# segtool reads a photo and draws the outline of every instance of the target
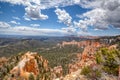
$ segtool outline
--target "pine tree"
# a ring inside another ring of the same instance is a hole
[[[29,75],[29,80],[35,80],[34,75],[32,74]]]
[[[36,80],[40,80],[40,75],[37,75]]]

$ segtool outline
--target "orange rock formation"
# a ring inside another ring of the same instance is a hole
[[[75,45],[79,45],[79,47],[82,46],[84,46],[84,50],[81,55],[81,53],[79,53],[75,56],[77,56],[77,61],[72,64],[73,63],[69,64],[68,68],[69,66],[69,73],[77,71],[80,67],[81,68],[86,65],[93,65],[94,64],[95,65],[96,64],[94,54],[96,52],[97,48],[101,47],[100,43],[99,42],[89,41],[80,41],[82,42],[77,42],[78,44],[75,43]],[[65,43],[63,42],[64,47],[66,45],[70,45],[71,43],[74,44],[73,41],[72,42],[68,43],[70,42],[66,43]]]
[[[30,74],[33,74],[34,76],[38,75],[38,71],[39,71],[37,63],[35,59],[35,56],[37,53],[28,52],[26,53],[22,56],[22,60],[18,63],[18,65],[13,68],[10,72],[11,73],[15,75],[15,76],[19,76],[25,79],[26,80],[28,80]]]

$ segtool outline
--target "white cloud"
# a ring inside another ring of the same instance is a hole
[[[67,34],[67,32],[60,29],[45,29],[35,28],[24,26],[18,26],[4,30],[2,30],[2,32],[8,34],[21,35],[27,35],[40,36],[58,36],[56,35],[62,36]]]
[[[56,6],[58,6],[59,8],[59,6],[63,7],[71,5],[78,4],[80,0],[41,0],[41,6],[46,9],[48,8],[52,8]]]
[[[5,27],[5,29],[11,27],[8,23],[4,22],[0,22],[0,28],[4,29]]]
[[[37,24],[30,24],[30,26],[35,27],[39,27],[41,25]]]
[[[8,2],[15,5],[22,5],[27,6],[31,5],[30,2],[30,0],[0,0],[0,1],[4,2]]]
[[[25,18],[26,18],[34,20],[44,20],[48,19],[48,16],[41,13],[40,7],[38,6],[30,6],[25,8],[26,13],[25,14]]]
[[[67,13],[64,9],[62,10],[58,8],[56,8],[55,12],[58,17],[60,23],[63,23],[67,25],[67,26],[71,26],[72,17]]]
[[[62,30],[64,30],[68,32],[69,33],[75,34],[76,30],[74,27],[68,27],[66,28],[62,28]]]
[[[80,3],[79,2],[79,0],[0,0],[0,1],[4,2],[8,2],[12,4],[21,5],[25,6],[25,12],[26,10],[25,17],[24,16],[25,20],[31,19],[34,20],[44,20],[48,19],[48,16],[44,14],[41,13],[42,10],[55,7],[55,6],[59,6],[57,7],[62,6],[66,6],[76,4]]]
[[[84,8],[92,8],[90,9],[95,8],[99,8],[103,2],[103,1],[107,1],[105,0],[80,0],[80,2],[78,2],[78,6],[79,5]]]
[[[48,19],[48,16],[41,13],[41,8],[43,7],[39,5],[41,5],[40,2],[42,1],[38,0],[0,0],[0,1],[4,2],[8,2],[12,4],[22,5],[25,6],[25,12],[26,10],[25,17],[24,16],[25,20],[31,20],[29,19],[36,20],[43,20]],[[34,3],[34,4],[33,5],[33,3]]]
[[[97,30],[101,29],[102,30],[109,28],[109,25],[111,25],[116,28],[120,28],[120,0],[0,0],[0,1],[7,2],[11,3],[12,4],[22,5],[25,6],[25,12],[26,10],[24,17],[24,19],[30,21],[31,19],[34,20],[44,20],[48,19],[48,16],[43,13],[41,13],[41,11],[49,8],[60,7],[68,6],[76,4],[79,5],[84,8],[91,9],[91,10],[87,12],[82,14],[82,15],[79,16],[82,17],[82,20],[80,17],[80,20],[78,21],[73,21],[72,23],[72,18],[63,8],[62,10],[58,8],[55,11],[56,15],[57,14],[59,21],[59,22],[63,23],[68,26],[73,27],[75,24],[75,29],[78,28],[83,29],[81,30],[86,31],[89,26],[93,26],[94,29]]]
[[[10,21],[10,23],[15,24],[21,24],[18,22],[14,21]]]
[[[69,34],[67,33],[69,32],[59,29],[46,29],[34,28],[23,26],[18,26],[13,29],[20,31],[20,33],[27,35],[41,35],[51,36],[55,36],[60,35],[61,36]],[[29,33],[30,33],[31,34],[29,34]]]
[[[78,21],[80,22],[74,22],[74,25],[86,31],[88,26],[94,26],[94,28],[99,29],[107,29],[109,24],[105,21],[106,19],[106,11],[102,9],[97,8],[92,10],[88,12],[87,12],[80,16],[80,17],[84,19],[80,20]],[[98,16],[98,14],[99,14],[99,15]]]
[[[120,16],[119,18],[120,14],[120,0],[98,0],[100,1],[96,0],[90,1],[86,0],[82,0],[84,1],[81,1],[79,5],[80,5],[85,8],[91,8],[92,10],[82,14],[83,15],[76,15],[81,18],[83,18],[78,21],[79,22],[74,21],[74,24],[79,27],[83,29],[85,29],[86,29],[86,31],[89,26],[93,26],[95,30],[101,30],[108,29],[110,25],[116,28],[120,28]]]
[[[27,35],[40,36],[59,36],[57,35],[62,36],[69,35],[69,34],[66,30],[58,29],[44,29],[46,28],[42,29],[37,27],[38,28],[34,27],[22,26],[15,26],[13,27],[9,24],[5,22],[0,22],[0,34],[4,34],[15,35]]]
[[[23,16],[24,20],[28,21],[32,21],[30,19],[25,16]]]
[[[18,17],[11,17],[16,20],[20,20],[20,18]]]

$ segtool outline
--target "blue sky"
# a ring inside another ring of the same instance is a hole
[[[92,0],[65,0],[58,0],[60,1],[52,0],[27,0],[24,2],[25,0],[17,0],[19,1],[11,0],[0,0],[0,35],[26,35],[39,36],[37,35],[44,36],[59,36],[76,35],[78,36],[83,35],[102,36],[110,35],[108,36],[115,35],[120,35],[120,17],[119,19],[120,13],[120,8],[119,10],[120,4],[116,4],[119,3],[120,3],[120,1],[118,0],[109,0],[105,1],[103,0],[99,1],[95,0],[91,1]],[[104,1],[104,4],[101,2]],[[112,6],[111,3],[114,3]],[[102,3],[102,7],[101,5]]]

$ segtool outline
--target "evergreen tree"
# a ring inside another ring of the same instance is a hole
[[[29,76],[29,80],[35,80],[34,75],[31,73]]]
[[[40,80],[40,75],[37,75],[36,80]]]

